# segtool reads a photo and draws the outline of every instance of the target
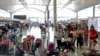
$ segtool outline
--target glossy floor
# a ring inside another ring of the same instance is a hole
[[[33,27],[28,30],[24,30],[23,33],[24,34],[22,40],[24,37],[25,39],[27,35],[33,35],[37,38],[41,38],[41,31],[39,27]],[[82,53],[85,52],[86,52],[87,47],[82,47],[84,48],[78,49],[77,48],[75,52],[70,52],[66,53],[69,55],[67,56],[83,56]],[[54,33],[54,29],[52,28],[48,28],[50,31],[50,35],[52,35]],[[51,36],[51,41],[53,40],[53,36]],[[7,56],[5,55],[0,55],[1,56]],[[30,56],[34,56],[32,55],[27,55]],[[14,55],[9,55],[12,56]],[[99,42],[100,42],[100,41],[99,40]],[[99,44],[99,46],[100,46],[100,45]],[[100,49],[99,48],[99,50],[100,50]]]

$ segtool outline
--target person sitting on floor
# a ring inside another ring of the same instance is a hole
[[[99,52],[98,54],[99,48],[99,47],[96,40],[94,40],[93,43],[89,49],[89,51],[83,53],[83,55],[88,56],[100,56]]]
[[[99,50],[99,47],[96,40],[94,40],[92,46],[90,47],[90,51],[95,51],[95,52]]]
[[[42,39],[38,38],[37,38],[35,42],[36,45],[35,56],[46,56],[46,53],[44,52],[45,50],[43,47]]]
[[[58,56],[58,53],[56,49],[55,51],[55,44],[53,43],[49,43],[48,47],[48,51],[47,56],[52,56],[53,55]]]
[[[15,56],[24,56],[24,51],[20,49],[21,48],[17,46],[16,49],[16,51]]]

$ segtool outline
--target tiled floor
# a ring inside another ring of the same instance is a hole
[[[0,55],[1,56],[8,56],[6,55]],[[33,55],[26,55],[29,56],[35,56]],[[7,55],[10,56],[15,56],[13,55]]]
[[[78,51],[72,52],[68,52],[67,55],[70,56],[84,56],[81,54],[87,50],[84,48],[80,49],[76,50]],[[1,56],[7,56],[5,55],[0,55]],[[29,56],[34,56],[32,55],[26,55]],[[11,56],[15,56],[13,55],[8,55]]]

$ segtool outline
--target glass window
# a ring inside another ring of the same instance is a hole
[[[95,15],[96,17],[100,17],[100,4],[98,5],[96,5],[95,8]]]
[[[82,10],[78,12],[78,18],[84,18],[93,17],[93,7],[89,7],[89,8]]]
[[[13,14],[13,15],[27,15],[27,19],[29,19],[32,20],[33,22],[42,22],[43,23],[45,19],[44,19],[44,13],[35,9],[28,9],[28,10],[27,9],[23,9],[16,12],[16,13]],[[39,20],[38,20],[39,19]],[[42,19],[42,20],[41,19]],[[40,21],[41,20],[41,21]]]
[[[10,17],[10,13],[9,13],[5,11],[0,9],[0,17]]]

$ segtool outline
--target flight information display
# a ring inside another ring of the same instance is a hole
[[[26,15],[14,15],[14,18],[17,19],[25,20],[27,17]]]

